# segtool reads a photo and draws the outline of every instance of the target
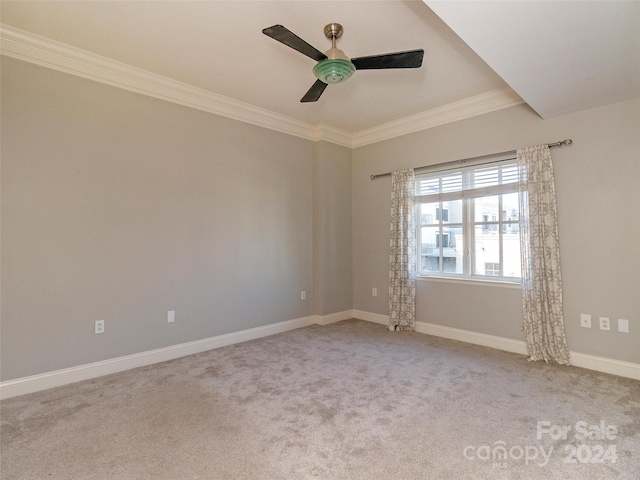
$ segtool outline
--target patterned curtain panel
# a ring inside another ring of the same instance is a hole
[[[392,196],[391,219],[389,290],[389,306],[390,312],[388,330],[415,330],[415,293],[416,249],[416,225],[414,201],[415,183],[414,169],[398,170],[392,173]]]
[[[566,340],[563,317],[562,290],[556,200],[551,153],[545,144],[517,150],[517,156],[520,184],[519,196],[520,202],[520,220],[522,271],[522,287],[524,326],[530,361],[554,361],[561,364],[570,365],[570,355]]]

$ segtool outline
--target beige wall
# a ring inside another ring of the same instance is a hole
[[[553,149],[559,217],[565,320],[570,350],[632,362],[640,362],[640,187],[640,101],[636,100],[544,120],[523,105],[359,148],[353,151],[353,237],[354,309],[383,314],[388,314],[388,213],[390,209],[390,177],[384,177],[371,181],[368,175],[408,167],[413,167],[472,157],[570,138],[575,142],[572,146]],[[417,319],[421,321],[515,339],[523,339],[521,324],[520,293],[518,289],[419,280],[417,290]],[[598,316],[610,316],[614,329],[601,332],[596,326]],[[579,328],[579,313],[588,313],[593,316],[594,329]],[[631,334],[617,332],[617,318],[629,318]],[[371,297],[371,287],[378,287],[379,297]]]
[[[575,145],[554,150],[568,338],[571,350],[640,363],[640,208],[640,101],[631,101],[547,120],[520,106],[352,150],[325,142],[315,143],[13,60],[2,58],[1,278],[0,374],[3,381],[311,315],[327,315],[352,309],[387,315],[390,184],[388,176],[371,182],[369,174],[481,155],[572,137]],[[422,280],[418,281],[417,320],[508,338],[522,339],[519,289]],[[631,334],[578,327],[579,313],[610,317],[630,319]],[[106,334],[93,335],[93,321],[106,319]],[[166,324],[167,310],[176,310],[176,323]],[[307,301],[300,300],[300,290],[307,290]]]
[[[314,228],[313,224],[315,143],[2,57],[2,270],[1,377],[4,381],[306,316],[314,314]],[[350,176],[341,177],[337,192],[333,190],[333,178],[350,170],[350,157],[328,145],[322,157],[322,229],[319,243],[327,256],[339,253],[340,264],[321,256],[318,262],[328,261],[325,272],[344,279],[345,290],[325,288],[322,313],[329,314],[351,306],[350,218],[341,213],[350,209]],[[95,319],[106,319],[106,334],[93,335]],[[176,310],[176,323],[167,324],[167,310]],[[308,291],[307,301],[300,300],[300,290]]]

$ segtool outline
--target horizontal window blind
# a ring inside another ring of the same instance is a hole
[[[416,202],[428,202],[445,201],[463,198],[473,198],[513,191],[518,181],[518,170],[515,157],[487,165],[488,164],[464,167],[446,171],[425,173],[416,176]]]

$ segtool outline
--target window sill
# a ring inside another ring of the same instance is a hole
[[[431,281],[435,282],[459,284],[481,286],[490,286],[517,289],[521,289],[521,281],[494,280],[469,278],[460,278],[425,275],[419,275],[415,277],[417,281]]]

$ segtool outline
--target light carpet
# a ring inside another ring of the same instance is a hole
[[[29,479],[223,479],[500,479],[640,479],[640,382],[572,367],[528,362],[523,356],[416,333],[387,331],[383,326],[353,319],[322,327],[313,326],[117,374],[1,401],[1,479],[6,480]]]

